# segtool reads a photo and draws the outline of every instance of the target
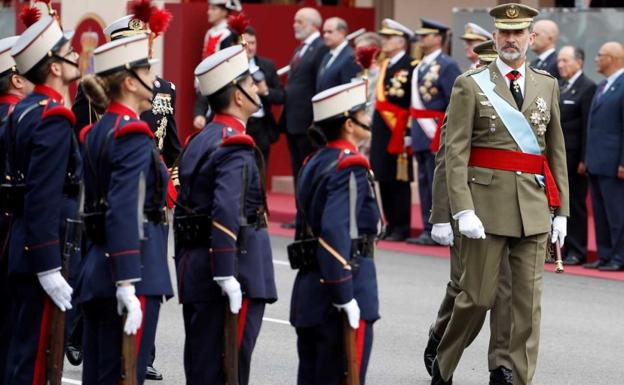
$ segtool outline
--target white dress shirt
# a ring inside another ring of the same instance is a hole
[[[521,76],[516,81],[520,87],[521,93],[524,97],[525,93],[525,85],[526,63],[516,69],[512,68],[499,58],[496,59],[496,64],[508,87],[509,88],[511,80],[507,78],[507,74],[512,71],[515,70],[519,72]]]

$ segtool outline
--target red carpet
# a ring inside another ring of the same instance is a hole
[[[282,229],[280,223],[293,223],[296,215],[296,209],[293,195],[269,193],[268,196],[268,203],[270,211],[270,218],[269,231],[271,235],[275,235],[289,237],[294,237],[294,231],[290,229]],[[449,250],[447,247],[435,246],[422,246],[412,245],[402,242],[389,242],[381,241],[377,244],[380,249],[411,254],[417,254],[445,258],[449,258]],[[588,269],[578,266],[565,266],[565,274],[599,278],[604,279],[624,281],[624,272],[615,272],[611,273]],[[418,235],[422,230],[422,221],[420,213],[420,207],[417,205],[412,205],[412,235]],[[596,251],[595,235],[593,226],[589,226],[589,252],[588,259],[592,262],[596,257]],[[546,265],[546,271],[554,272],[554,265]]]

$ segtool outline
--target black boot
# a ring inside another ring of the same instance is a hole
[[[452,377],[447,381],[443,379],[440,373],[439,367],[438,366],[437,359],[435,359],[432,366],[432,378],[431,385],[452,385]]]
[[[491,371],[490,372],[490,378],[489,385],[513,385],[513,379],[512,370],[509,369],[503,366],[499,366],[499,367]]]
[[[83,359],[83,355],[80,347],[77,347],[72,345],[68,345],[65,352],[67,358],[71,365],[76,366],[80,365],[82,363]]]
[[[163,380],[163,375],[156,369],[151,365],[147,365],[146,375],[146,379],[150,380],[154,380],[158,381]]]
[[[437,353],[437,349],[441,339],[436,336],[433,330],[433,325],[429,331],[429,337],[424,353],[424,362],[427,372],[432,376],[432,365]]]

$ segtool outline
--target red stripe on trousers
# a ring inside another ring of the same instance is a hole
[[[237,339],[239,348],[241,347],[242,343],[243,337],[246,321],[246,317],[248,309],[249,304],[249,300],[248,298],[244,298],[242,302],[242,304],[241,308],[239,312],[238,323],[238,334]]]
[[[358,368],[361,372],[364,351],[364,347],[366,328],[366,321],[360,319],[358,328],[356,331],[356,354]]]
[[[141,342],[144,325],[145,321],[146,313],[146,297],[144,296],[138,296],[140,303],[142,315],[141,325],[137,331],[136,337],[135,348],[135,352],[138,358],[138,356],[139,350]]]
[[[46,368],[46,350],[48,331],[50,325],[52,306],[55,306],[49,296],[45,295],[43,311],[37,352],[34,369],[33,381],[33,385],[41,385],[45,384]]]

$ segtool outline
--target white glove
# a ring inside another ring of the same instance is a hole
[[[556,216],[552,222],[552,231],[551,242],[554,243],[558,240],[560,241],[561,248],[564,244],[564,241],[567,234],[567,218],[564,216]]]
[[[359,327],[360,315],[360,309],[355,299],[352,300],[344,304],[333,304],[337,309],[342,310],[346,313],[350,325],[353,329],[357,329]]]
[[[119,315],[123,315],[123,310],[126,309],[126,321],[124,327],[124,332],[129,335],[133,335],[136,334],[142,322],[142,314],[140,302],[135,293],[135,287],[131,283],[130,285],[118,286],[116,292],[117,304],[117,308]]]
[[[233,314],[238,314],[242,305],[242,293],[240,283],[232,275],[227,277],[215,277],[214,279],[217,284],[221,287],[223,294],[227,296],[229,301],[230,309]]]
[[[432,239],[437,243],[441,245],[453,246],[453,240],[454,236],[452,227],[450,223],[440,223],[438,224],[433,224],[431,235]]]
[[[458,221],[459,229],[460,233],[471,239],[485,239],[486,237],[483,225],[480,219],[475,214],[474,210],[465,210],[460,212],[458,216]]]
[[[43,289],[52,300],[59,308],[62,312],[73,308],[72,307],[71,302],[73,290],[58,270],[57,271],[38,273],[38,279]]]

